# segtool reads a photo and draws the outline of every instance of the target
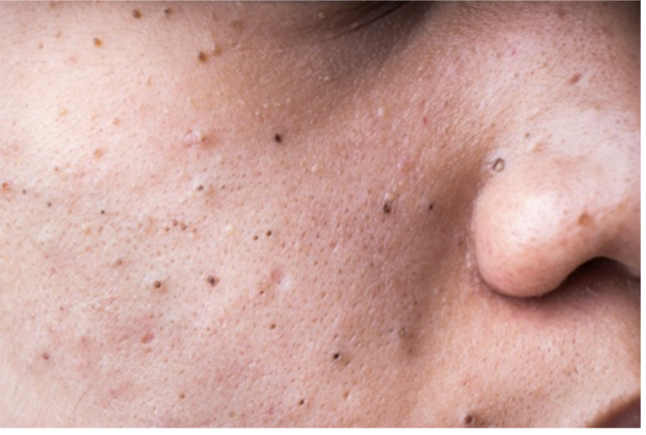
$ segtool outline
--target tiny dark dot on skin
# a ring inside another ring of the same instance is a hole
[[[198,185],[200,186],[197,186],[196,190],[198,191],[202,191],[204,187],[203,185]]]
[[[269,237],[271,237],[272,233],[272,231],[270,230],[266,232],[266,236]]]
[[[256,235],[254,237],[253,235],[253,240],[256,241],[257,241],[259,237]]]
[[[52,203],[51,202],[47,202],[47,207],[51,207],[52,205]]]
[[[302,399],[299,401],[299,405],[302,405],[300,406],[304,405],[305,401],[306,400]]]
[[[432,211],[434,208],[434,203],[430,203],[428,209],[430,211]]]
[[[164,8],[163,11],[164,15],[168,17],[169,16],[172,14],[172,9],[168,7]]]
[[[101,210],[101,214],[104,215],[105,214],[105,210]]]
[[[50,359],[50,355],[46,352],[45,351],[42,355],[42,357],[44,360],[48,360]]]
[[[212,286],[214,286],[218,284],[219,283],[219,279],[216,277],[212,275],[207,277],[207,282]]]
[[[28,192],[26,190],[22,190],[22,193],[25,194]]]
[[[97,47],[101,47],[102,45],[102,40],[100,38],[94,37],[93,40],[94,45]]]
[[[334,353],[333,355],[333,359],[335,360],[338,360],[340,357],[340,353],[336,352],[338,353]]]
[[[185,393],[181,393],[179,396],[180,400],[181,400],[185,399],[186,395],[185,397]]]
[[[136,19],[140,19],[142,15],[140,11],[138,9],[134,9],[133,11],[132,9],[132,16]]]
[[[196,56],[199,62],[205,62],[207,59],[207,57],[205,53],[201,51],[199,51]]]
[[[467,425],[471,425],[473,423],[474,419],[475,418],[471,415],[467,415],[464,420]]]
[[[276,133],[274,137],[275,141],[278,143],[282,143],[282,141],[283,139],[281,134],[277,133]]]
[[[386,214],[390,214],[392,210],[392,207],[390,203],[389,202],[385,202],[383,206],[383,212]]]
[[[154,288],[158,289],[162,287],[162,285],[161,281],[154,281],[153,286]]]
[[[275,323],[271,323],[269,328],[272,330],[276,329],[276,325]]]
[[[527,138],[529,138],[531,136],[530,132],[526,132],[524,137]]]

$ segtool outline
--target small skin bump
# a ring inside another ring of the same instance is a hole
[[[388,201],[386,201],[383,206],[383,212],[386,214],[390,214],[392,210],[392,204]]]
[[[492,167],[493,171],[496,172],[500,173],[501,172],[505,169],[505,160],[501,158],[497,158],[499,159],[496,159]]]
[[[335,360],[335,361],[339,359],[340,358],[340,354],[341,353],[337,352],[332,355],[333,360]]]
[[[568,81],[569,85],[573,85],[580,81],[582,74],[580,73],[575,73]]]
[[[583,212],[578,218],[577,222],[579,226],[585,226],[591,223],[592,219],[592,218],[587,212]]]

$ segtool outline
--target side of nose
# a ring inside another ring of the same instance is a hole
[[[539,134],[518,134],[519,140],[514,144],[496,149],[492,158],[491,173],[476,201],[473,218],[473,240],[479,274],[486,284],[497,292],[511,296],[526,297],[540,296],[554,290],[579,266],[595,258],[604,257],[623,264],[631,275],[639,275],[640,261],[640,139],[638,115],[627,113],[602,113],[591,111],[574,115],[565,113],[541,120]]]

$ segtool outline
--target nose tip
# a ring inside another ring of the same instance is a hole
[[[474,212],[474,242],[478,271],[484,282],[495,291],[509,296],[524,297],[541,296],[555,289],[577,268],[588,261],[599,257],[608,258],[622,264],[634,275],[640,273],[640,226],[639,159],[635,159],[634,153],[613,153],[610,146],[602,146],[595,149],[581,148],[590,151],[577,156],[570,153],[567,157],[558,152],[527,156],[517,154],[506,162],[504,172],[493,173],[478,197]]]

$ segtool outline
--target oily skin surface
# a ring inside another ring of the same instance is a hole
[[[639,193],[639,9],[632,4],[448,4],[404,6],[375,21],[380,11],[359,11],[337,4],[2,4],[0,90],[0,424],[4,426],[582,426],[640,394]]]

